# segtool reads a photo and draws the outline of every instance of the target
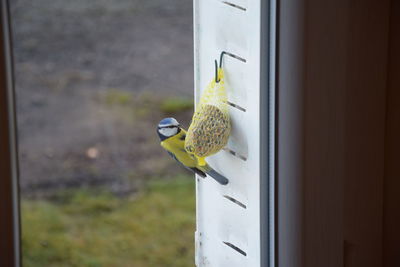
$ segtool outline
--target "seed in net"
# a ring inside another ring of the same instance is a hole
[[[194,154],[200,157],[206,157],[216,153],[226,145],[229,137],[231,126],[229,122],[228,114],[224,113],[217,107],[213,105],[203,105],[194,115],[192,124],[190,126],[187,134],[185,147],[190,147]]]

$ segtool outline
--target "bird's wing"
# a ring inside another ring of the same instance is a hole
[[[174,154],[168,151],[167,151],[170,156],[183,166],[187,169],[199,175],[204,178],[206,177],[206,174],[202,171],[197,168],[193,167],[188,167],[183,164],[183,163],[178,160]]]
[[[206,174],[204,172],[197,168],[190,168],[191,170],[203,178],[207,177],[206,176]]]
[[[166,152],[174,159],[178,162],[182,164],[176,157],[174,154],[169,151]]]

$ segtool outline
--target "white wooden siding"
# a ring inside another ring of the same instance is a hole
[[[195,94],[197,101],[202,91],[214,76],[214,59],[219,59],[220,52],[225,51],[233,54],[245,60],[244,62],[228,55],[224,55],[223,66],[225,73],[229,102],[240,106],[242,110],[231,106],[230,111],[233,129],[228,148],[236,152],[238,156],[222,151],[206,160],[216,170],[229,179],[229,184],[225,186],[218,184],[211,178],[204,179],[197,177],[197,220],[196,243],[196,265],[200,267],[207,266],[228,267],[260,266],[260,123],[260,5],[261,0],[248,1],[244,0],[194,0],[195,62]]]

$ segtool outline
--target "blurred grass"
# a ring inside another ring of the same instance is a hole
[[[125,108],[130,107],[137,116],[141,117],[145,117],[153,111],[154,112],[160,111],[165,114],[177,114],[183,112],[189,111],[193,111],[194,107],[194,103],[192,98],[178,97],[166,97],[161,95],[157,96],[153,94],[147,92],[143,92],[139,94],[136,94],[118,89],[113,88],[99,94],[99,98],[100,102],[104,103],[110,107],[121,107]]]
[[[186,98],[174,97],[172,98],[168,98],[166,99],[161,103],[160,110],[164,112],[165,113],[175,113],[183,111],[192,110],[193,110],[194,106],[193,99],[191,98]]]
[[[109,105],[126,105],[131,103],[132,101],[132,95],[128,92],[127,92],[120,90],[115,89],[111,89],[104,94],[105,102]]]
[[[22,230],[23,262],[25,266],[131,266],[139,267],[148,266],[194,266],[194,261],[195,202],[194,181],[192,177],[180,176],[170,180],[157,180],[149,183],[148,187],[141,193],[130,198],[118,198],[109,193],[82,189],[63,193],[51,201],[41,200],[22,200]]]

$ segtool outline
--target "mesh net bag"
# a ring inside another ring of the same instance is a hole
[[[226,146],[231,130],[231,126],[227,103],[227,93],[225,88],[223,68],[218,68],[218,82],[213,79],[202,93],[200,100],[193,115],[192,122],[188,130],[185,141],[185,148],[188,153],[196,155],[198,157],[207,157],[216,153]]]

